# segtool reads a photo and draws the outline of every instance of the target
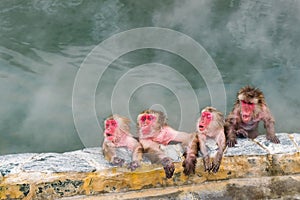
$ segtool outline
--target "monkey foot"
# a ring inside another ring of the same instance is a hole
[[[168,177],[168,179],[172,177],[175,170],[175,167],[171,159],[167,157],[166,157],[164,158],[163,158],[161,163],[162,163],[166,176],[167,179]]]
[[[131,170],[132,171],[133,171],[139,167],[140,167],[140,164],[136,161],[134,161],[130,163],[129,164],[127,168]]]
[[[117,157],[114,157],[112,163],[114,165],[119,166],[123,166],[125,162],[125,160],[121,158]]]

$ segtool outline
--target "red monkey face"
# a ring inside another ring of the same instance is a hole
[[[251,102],[247,102],[243,100],[240,101],[241,109],[241,113],[242,121],[245,123],[247,123],[251,121],[253,113],[254,113],[255,108],[255,104]]]
[[[144,115],[140,116],[139,124],[142,132],[144,134],[149,134],[151,133],[153,129],[153,125],[155,124],[157,117],[155,115],[151,114],[142,114]]]
[[[113,119],[109,120],[106,120],[105,123],[105,133],[104,133],[107,139],[111,141],[115,139],[114,138],[116,137],[116,130],[118,127],[118,126],[117,122]]]
[[[203,113],[202,111],[201,117],[199,122],[198,127],[200,131],[204,131],[209,125],[213,118],[213,117],[212,113],[208,112],[209,111],[204,111]]]

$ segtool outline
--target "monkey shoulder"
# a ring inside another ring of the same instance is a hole
[[[123,137],[123,141],[122,139],[117,146],[120,147],[125,147],[131,150],[133,150],[138,144],[139,146],[139,143],[136,139],[129,135],[127,135],[124,139]]]

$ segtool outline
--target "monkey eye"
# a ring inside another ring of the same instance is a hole
[[[113,126],[116,127],[117,126],[117,122],[114,120],[108,120],[107,122],[106,120],[105,127],[108,128],[109,126]]]
[[[145,116],[144,114],[141,118],[141,122],[142,120],[143,122],[147,120],[151,121],[155,119],[156,118],[152,115],[145,114]]]
[[[144,121],[142,122],[146,121],[146,116],[144,114],[141,118],[141,121]]]
[[[202,115],[203,118],[212,119],[212,114],[209,112],[203,112]]]

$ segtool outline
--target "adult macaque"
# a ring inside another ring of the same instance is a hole
[[[182,143],[183,146],[187,145],[191,138],[191,134],[186,133],[177,131],[170,127],[167,123],[166,118],[163,112],[149,109],[150,110],[145,110],[138,115],[137,120],[137,125],[140,143],[142,144],[145,156],[149,158],[152,162],[156,163],[160,163],[163,165],[165,172],[167,178],[172,178],[175,168],[172,159],[170,158],[161,150],[160,145],[168,145],[171,141],[176,142]]]
[[[130,130],[130,119],[117,115],[113,115],[107,118],[104,123],[105,128],[104,135],[103,150],[104,156],[111,164],[119,166],[123,166],[126,161],[122,158],[118,158],[116,152],[117,148],[125,147],[132,151],[132,162],[128,166],[129,169],[134,170],[140,166],[140,162],[142,158],[142,147],[138,141],[131,135]]]
[[[237,136],[242,137],[247,137],[253,139],[258,136],[258,125],[260,121],[264,121],[264,126],[266,130],[266,135],[267,139],[274,143],[280,143],[279,139],[276,137],[275,132],[274,125],[275,121],[267,105],[262,91],[256,88],[249,86],[244,86],[237,94],[237,98],[232,111],[228,116],[226,120],[225,126],[225,130],[227,137],[227,145],[232,148],[237,142],[236,140]]]
[[[190,175],[191,173],[195,173],[195,169],[197,161],[198,152],[199,148],[203,157],[203,162],[205,171],[211,171],[215,173],[219,170],[224,151],[226,147],[226,141],[224,131],[224,119],[223,114],[212,107],[207,107],[202,110],[200,117],[197,122],[197,132],[196,132],[193,140],[188,147],[185,153],[185,160],[183,161],[184,173],[186,175]],[[218,147],[218,151],[212,163],[210,160],[209,153],[206,144],[207,139],[214,139]]]

